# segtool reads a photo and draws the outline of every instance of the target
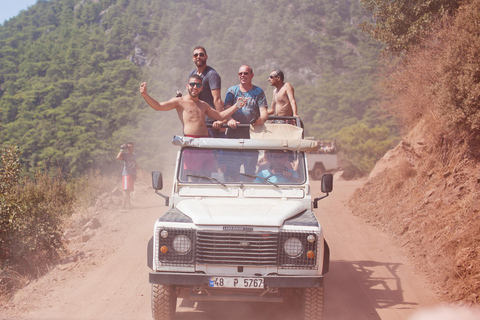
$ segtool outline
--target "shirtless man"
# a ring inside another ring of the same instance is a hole
[[[268,115],[285,116],[293,116],[298,117],[296,101],[294,95],[294,90],[291,84],[284,82],[284,75],[282,71],[278,69],[274,69],[271,73],[268,79],[271,85],[275,87],[273,93],[272,106],[268,110]]]
[[[196,68],[191,71],[189,75],[197,74],[202,77],[203,89],[199,96],[199,99],[206,102],[214,109],[220,111],[224,111],[224,104],[221,98],[221,78],[217,71],[210,66],[207,65],[208,56],[204,47],[200,46],[196,46],[193,50],[192,58]],[[225,138],[225,133],[226,129],[222,128],[217,129],[215,128],[209,128],[209,133],[212,138]],[[213,123],[215,120],[208,117],[206,119],[206,123]]]
[[[205,122],[205,115],[217,120],[223,120],[231,116],[234,112],[243,107],[245,103],[242,99],[238,99],[233,107],[220,112],[212,108],[205,102],[199,99],[198,97],[203,88],[201,76],[194,74],[189,77],[189,81],[186,87],[189,94],[184,97],[176,97],[164,102],[158,102],[147,94],[147,86],[146,82],[142,83],[140,87],[140,92],[145,100],[154,110],[161,111],[167,111],[176,109],[179,118],[183,126],[184,135],[192,137],[208,137],[208,131]]]

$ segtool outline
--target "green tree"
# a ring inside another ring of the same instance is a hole
[[[454,14],[462,2],[458,0],[415,0],[395,1],[373,0],[361,0],[365,7],[373,13],[373,24],[364,22],[362,27],[373,36],[372,37],[387,44],[385,51],[386,53],[399,54],[407,51],[412,47],[418,46],[431,30],[434,23],[443,17]]]
[[[351,179],[364,176],[370,172],[374,168],[375,164],[387,151],[391,149],[398,140],[391,136],[391,131],[386,127],[382,126],[378,126],[374,128],[370,128],[362,122],[351,126],[342,128],[336,136],[337,145],[342,159],[342,165],[344,169],[343,176],[347,179]]]

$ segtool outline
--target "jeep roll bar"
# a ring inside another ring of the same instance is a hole
[[[299,127],[303,128],[303,123],[300,118],[293,116],[269,116],[267,120],[295,120],[296,126]],[[255,119],[249,124],[237,124],[237,127],[243,128],[248,127],[256,121],[256,119]],[[221,128],[228,128],[230,127],[226,124],[222,124]],[[212,123],[207,123],[207,128],[212,128]]]

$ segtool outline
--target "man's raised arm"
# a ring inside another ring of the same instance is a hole
[[[210,117],[216,120],[223,120],[229,117],[239,109],[240,109],[245,105],[245,101],[244,101],[240,98],[236,101],[238,102],[231,107],[228,107],[224,110],[220,112],[212,108],[206,108],[206,114]]]
[[[147,86],[146,82],[145,82],[140,85],[140,92],[142,96],[148,104],[151,107],[155,110],[160,111],[168,111],[176,108],[179,104],[179,101],[183,98],[173,98],[168,101],[164,102],[159,102],[154,99],[147,94]]]

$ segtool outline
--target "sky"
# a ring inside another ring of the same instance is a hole
[[[36,0],[0,0],[0,24],[2,24],[7,20],[19,14],[20,10],[25,10],[30,6],[34,5],[36,2]]]

